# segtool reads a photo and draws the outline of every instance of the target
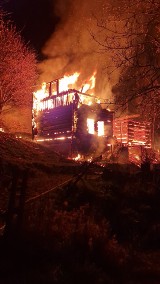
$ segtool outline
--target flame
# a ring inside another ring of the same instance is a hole
[[[83,85],[82,90],[85,94],[88,90],[93,90],[95,88],[96,74],[96,70],[90,78],[89,78],[88,82]]]
[[[60,78],[59,91],[62,92],[68,90],[70,85],[74,85],[77,81],[80,74],[81,73],[76,72],[72,75],[68,76],[65,75],[61,80]]]
[[[96,70],[93,74],[87,81],[80,90],[77,86],[78,79],[80,75],[79,71],[74,73],[75,74],[69,75],[64,75],[64,77],[60,79],[59,80],[59,92],[67,91],[69,89],[75,89],[81,92],[85,93],[89,91],[93,96],[94,92],[96,77]],[[47,109],[51,109],[54,107],[52,99],[45,101],[43,101],[43,99],[49,97],[49,85],[43,81],[42,85],[41,89],[40,89],[33,93],[33,110],[38,111],[36,112]],[[80,95],[80,103],[91,105],[93,103],[91,97],[84,97],[84,95]],[[51,90],[51,95],[56,95],[56,85],[53,84],[53,90]],[[69,94],[68,97],[70,103],[73,99],[73,95]],[[57,104],[61,103],[60,102],[60,98],[57,98]],[[64,105],[66,102],[66,98],[64,98]],[[100,100],[97,102],[100,103]]]
[[[48,96],[48,93],[46,89],[46,83],[44,82],[43,81],[42,85],[41,89],[40,89],[35,92],[33,92],[33,109],[39,111],[37,110],[41,110],[42,109],[41,100]]]
[[[79,154],[78,153],[77,157],[73,158],[73,160],[77,161],[81,159],[81,155]]]

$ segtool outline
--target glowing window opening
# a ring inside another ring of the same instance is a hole
[[[91,119],[87,118],[87,125],[88,133],[90,134],[94,134],[94,119]]]
[[[99,121],[97,122],[98,132],[98,136],[104,136],[104,121]]]

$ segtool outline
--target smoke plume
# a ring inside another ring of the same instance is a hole
[[[55,79],[63,77],[65,75],[63,74],[70,75],[75,72],[80,72],[80,75],[77,88],[81,88],[83,83],[92,75],[95,70],[97,71],[96,80],[95,95],[105,98],[109,98],[112,94],[111,89],[114,79],[111,83],[109,81],[107,73],[104,68],[106,66],[109,59],[106,53],[99,52],[99,47],[91,35],[93,32],[96,36],[97,30],[97,24],[95,16],[97,17],[101,17],[101,13],[104,10],[105,0],[91,0],[87,1],[81,0],[57,0],[54,11],[60,20],[54,32],[51,37],[45,45],[42,51],[45,58],[39,65],[39,69],[41,74],[40,81],[44,81],[48,82]]]

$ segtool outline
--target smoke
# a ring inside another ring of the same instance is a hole
[[[39,69],[41,74],[40,81],[50,81],[54,79],[63,77],[65,74],[70,75],[75,72],[80,72],[80,75],[77,87],[81,88],[83,82],[91,76],[95,70],[97,70],[95,95],[105,98],[110,98],[113,81],[118,78],[113,78],[112,82],[109,82],[108,76],[104,68],[109,60],[109,58],[106,53],[99,52],[99,47],[94,39],[92,38],[91,33],[97,34],[97,23],[94,15],[100,17],[106,2],[105,0],[91,0],[87,1],[81,0],[57,0],[53,11],[60,20],[54,32],[51,37],[45,45],[42,51],[45,58],[39,65]]]

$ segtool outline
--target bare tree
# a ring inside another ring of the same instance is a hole
[[[118,70],[119,74],[119,80],[116,86],[113,87],[116,101],[122,104],[122,110],[129,108],[130,111],[136,111],[142,114],[147,119],[151,120],[153,122],[152,126],[157,125],[160,117],[160,34],[160,2],[157,0],[135,0],[134,2],[129,0],[121,0],[118,5],[112,0],[112,5],[108,5],[105,9],[104,18],[103,15],[97,18],[97,25],[100,33],[92,35],[99,45],[101,50],[109,55],[111,59],[111,63],[107,67],[109,74],[114,76],[114,72]]]
[[[31,102],[33,86],[35,82],[36,76],[36,61],[34,52],[30,49],[26,45],[23,41],[20,35],[10,21],[5,21],[4,13],[0,10],[0,115],[4,109],[5,110],[11,109],[14,106],[28,106]]]

